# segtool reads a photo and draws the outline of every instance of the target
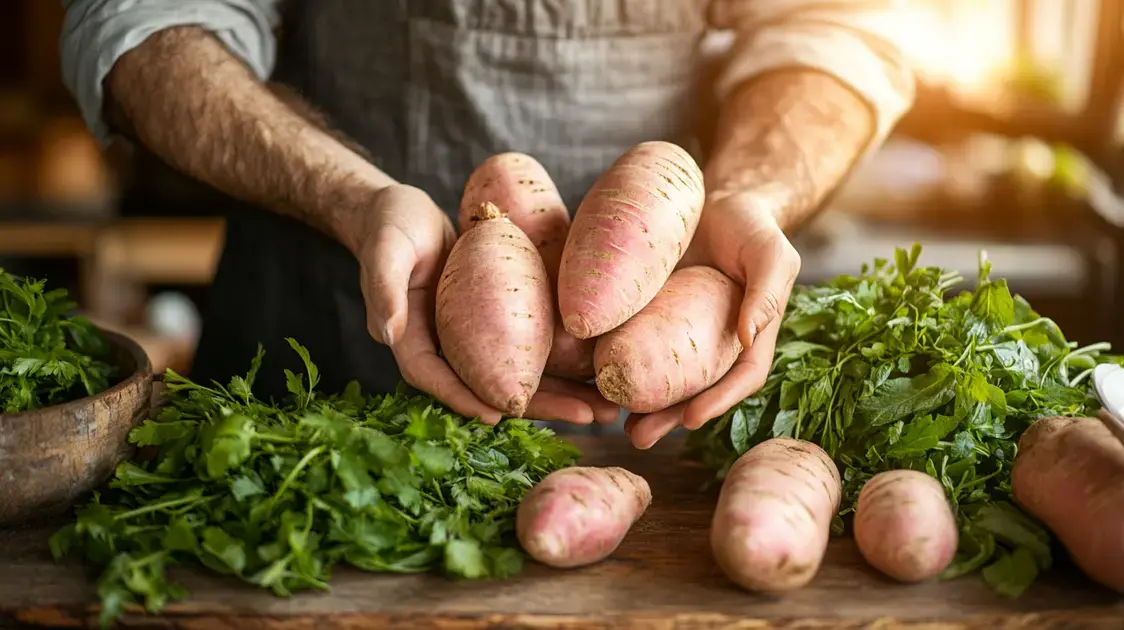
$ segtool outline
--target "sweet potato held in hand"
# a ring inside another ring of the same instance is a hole
[[[552,293],[557,284],[557,273],[570,224],[569,213],[555,185],[543,166],[532,157],[521,153],[507,152],[490,157],[479,165],[469,177],[462,198],[458,219],[458,228],[462,234],[472,225],[472,215],[481,203],[491,202],[503,209],[508,219],[528,236],[541,256],[549,276]],[[579,340],[564,329],[561,318],[555,316],[553,342],[546,366],[546,373],[567,378],[586,380],[593,376],[593,340]]]
[[[550,349],[553,318],[548,277],[542,259],[527,236],[501,213],[493,203],[479,205],[473,217],[475,223],[455,242],[438,283],[436,301],[437,332],[444,356],[463,382],[484,402],[512,416],[522,415],[539,384]]]
[[[711,544],[716,562],[731,580],[745,589],[765,592],[789,590],[804,586],[815,576],[824,556],[829,538],[831,521],[837,510],[841,499],[841,483],[837,468],[825,451],[810,442],[788,438],[774,438],[758,444],[739,458],[728,472],[721,489],[711,528]]]
[[[584,198],[577,212],[563,251],[558,282],[559,309],[566,329],[582,340],[599,336],[617,327],[650,302],[664,284],[681,258],[697,227],[704,200],[703,176],[696,163],[685,150],[668,142],[644,142],[627,151],[597,180]]]
[[[1056,534],[1076,563],[1090,578],[1124,594],[1124,447],[1100,420],[1088,418],[1047,417],[1034,422],[1021,437],[1011,476],[1011,485],[1014,498],[1018,504],[1039,519]]]
[[[648,508],[652,497],[649,485],[643,478],[619,467],[571,467],[554,472],[533,488],[523,500],[518,510],[516,525],[518,540],[532,558],[550,566],[566,568],[595,563],[607,557],[619,546],[633,524]]]
[[[957,524],[940,482],[923,472],[912,470],[894,470],[878,474],[865,483],[859,495],[854,524],[854,535],[861,553],[872,566],[891,577],[904,582],[920,581],[936,576],[947,567],[955,555],[958,544]]]
[[[742,350],[738,335],[738,317],[743,293],[741,287],[717,270],[704,266],[692,266],[675,271],[653,300],[638,313],[619,327],[598,338],[594,358],[597,387],[605,398],[633,412],[644,413],[665,409],[710,387],[730,370]]]

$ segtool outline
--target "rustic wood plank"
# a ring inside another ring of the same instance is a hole
[[[892,583],[866,566],[850,540],[833,540],[825,566],[809,587],[783,596],[769,598],[740,591],[725,579],[712,560],[707,533],[714,496],[697,491],[707,472],[677,459],[680,442],[667,442],[648,452],[635,451],[618,438],[573,438],[586,453],[585,464],[620,464],[650,479],[654,494],[653,506],[612,558],[591,568],[561,571],[530,564],[522,577],[506,581],[456,582],[433,576],[387,576],[342,569],[335,574],[330,593],[304,593],[286,600],[230,580],[184,570],[175,575],[190,591],[189,600],[169,605],[162,616],[127,615],[127,627],[270,630],[381,628],[461,630],[524,628],[568,630],[572,628],[661,630],[759,628],[939,628],[943,630],[997,628],[1124,628],[1124,598],[1093,584],[1065,565],[1054,570],[1022,598],[1007,601],[993,594],[976,577],[908,586]],[[95,614],[94,587],[87,573],[73,565],[53,565],[44,547],[49,527],[0,532],[0,619],[43,627],[88,627]]]

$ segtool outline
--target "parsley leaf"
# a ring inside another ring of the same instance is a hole
[[[259,400],[250,392],[263,355],[260,349],[247,376],[232,378],[228,386],[197,384],[169,370],[164,377],[168,403],[156,417],[131,431],[130,442],[159,448],[152,460],[121,463],[112,482],[77,512],[76,521],[56,532],[49,543],[55,558],[78,552],[100,569],[101,624],[111,623],[129,605],[142,604],[152,612],[187,593],[165,579],[165,568],[181,563],[194,563],[286,596],[301,589],[327,589],[331,568],[342,562],[368,571],[397,572],[439,571],[460,578],[507,577],[522,569],[522,556],[513,532],[517,505],[533,485],[555,470],[574,464],[581,453],[548,430],[521,419],[507,419],[493,427],[457,415],[404,385],[393,395],[365,397],[354,383],[340,395],[326,396],[313,390],[320,377],[305,348],[288,340],[305,364],[305,374],[286,374],[291,397],[279,405]]]
[[[108,342],[93,324],[83,317],[74,314],[75,304],[69,300],[65,289],[45,290],[45,281],[19,278],[0,269],[0,413],[14,413],[56,405],[99,393],[107,389],[116,370],[109,364],[110,351]]]
[[[976,290],[946,296],[961,280],[958,273],[917,265],[922,248],[915,244],[910,251],[896,250],[893,263],[880,258],[862,268],[859,276],[843,275],[821,285],[795,287],[785,313],[771,374],[762,389],[688,437],[689,454],[715,471],[721,480],[737,458],[755,445],[774,436],[792,436],[819,444],[836,460],[843,478],[843,499],[838,517],[852,512],[864,483],[880,471],[904,468],[925,471],[942,483],[961,528],[958,555],[942,575],[947,580],[979,571],[986,582],[1003,595],[1018,596],[1052,565],[1051,534],[1010,502],[1010,475],[1020,435],[1036,420],[1049,415],[1086,416],[1099,407],[1087,376],[1099,362],[1123,363],[1120,357],[1107,355],[1108,343],[1096,343],[1083,347],[1068,341],[1055,323],[1037,313],[1001,279],[991,279],[991,265],[981,253]],[[840,533],[840,518],[832,528]]]

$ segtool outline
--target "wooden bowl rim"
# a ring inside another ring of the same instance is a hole
[[[0,412],[0,417],[7,421],[16,421],[49,413],[86,406],[98,398],[106,397],[135,385],[139,381],[152,379],[152,364],[147,354],[135,340],[123,334],[95,326],[106,338],[108,343],[124,349],[137,367],[129,376],[110,388],[96,394],[87,396],[64,403],[21,412],[4,414]]]

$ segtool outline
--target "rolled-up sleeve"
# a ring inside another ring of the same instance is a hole
[[[198,26],[209,31],[263,80],[271,73],[275,57],[275,42],[273,31],[278,21],[278,0],[63,0],[66,13],[60,40],[60,52],[63,81],[76,100],[86,124],[98,140],[104,143],[110,138],[110,130],[103,117],[103,82],[118,59],[157,31],[178,26]]]
[[[715,28],[733,31],[735,36],[727,61],[716,82],[717,97],[721,103],[738,85],[757,76],[776,70],[794,68],[810,68],[830,74],[849,87],[871,107],[876,119],[872,148],[881,143],[912,104],[914,97],[914,77],[906,60],[889,35],[901,3],[891,0],[712,0],[709,21]]]

